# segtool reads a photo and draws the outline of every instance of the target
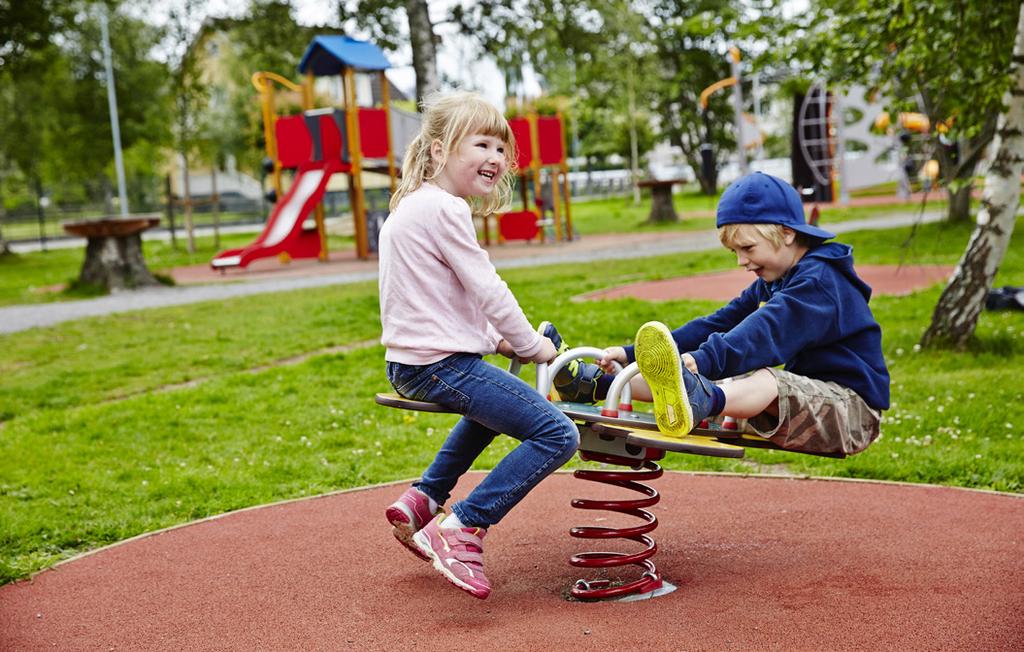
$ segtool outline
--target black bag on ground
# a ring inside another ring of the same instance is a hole
[[[990,290],[986,298],[985,307],[988,310],[1024,310],[1024,287],[1005,286],[1003,287]]]

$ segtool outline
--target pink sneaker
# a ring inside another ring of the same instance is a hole
[[[386,509],[386,517],[389,523],[393,525],[393,533],[396,539],[420,559],[429,560],[428,556],[421,551],[412,540],[413,535],[432,519],[436,514],[443,514],[443,510],[439,507],[436,513],[431,513],[429,505],[430,501],[427,496],[415,488],[411,487],[401,495],[399,499]]]
[[[432,560],[434,568],[452,583],[475,597],[482,599],[487,598],[491,591],[491,586],[483,572],[482,557],[482,540],[487,531],[482,528],[439,528],[443,517],[437,517],[413,535],[413,543]]]

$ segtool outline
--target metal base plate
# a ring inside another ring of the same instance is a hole
[[[652,591],[640,594],[628,595],[612,600],[618,602],[631,602],[651,599],[671,593],[678,589],[676,586],[667,581],[662,580],[662,586]]]

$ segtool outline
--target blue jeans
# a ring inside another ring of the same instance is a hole
[[[507,434],[522,442],[505,457],[465,499],[452,505],[450,510],[467,526],[487,527],[497,523],[543,479],[572,458],[578,445],[579,435],[574,423],[526,382],[501,369],[487,363],[478,355],[459,353],[429,365],[417,366],[387,362],[387,375],[396,391],[405,398],[438,403],[462,415],[419,482],[415,486],[440,504],[444,504],[459,479],[498,434]]]

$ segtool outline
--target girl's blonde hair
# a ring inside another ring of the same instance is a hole
[[[402,177],[389,205],[392,212],[405,196],[417,189],[425,182],[435,179],[443,169],[449,156],[457,149],[466,137],[479,134],[498,138],[507,144],[505,156],[508,167],[492,193],[480,198],[467,198],[475,215],[490,215],[509,203],[512,193],[512,179],[516,161],[514,137],[508,123],[500,111],[477,94],[468,91],[446,94],[435,93],[425,99],[422,105],[422,124],[420,132],[408,147],[402,167]],[[438,140],[442,147],[441,161],[435,164],[431,154],[431,145]]]

